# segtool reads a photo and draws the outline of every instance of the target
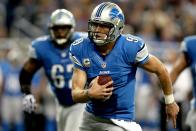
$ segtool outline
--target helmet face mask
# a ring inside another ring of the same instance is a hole
[[[93,40],[94,44],[95,42],[97,46],[101,46],[106,44],[107,43],[111,42],[112,38],[111,37],[114,31],[114,25],[110,23],[103,22],[97,21],[89,21],[88,26],[88,30],[90,31],[88,31],[90,39]],[[97,28],[100,28],[98,27],[102,28],[103,31],[98,30],[97,32]]]
[[[88,35],[91,40],[98,46],[100,46],[113,42],[119,37],[122,32],[124,25],[124,15],[121,9],[116,4],[109,2],[106,2],[102,3],[95,8],[92,13],[90,19],[88,23]],[[101,33],[99,32],[97,32],[96,29],[98,26],[99,24],[99,27],[108,27],[108,33],[105,33],[105,38],[104,36],[101,40],[98,36],[97,38],[97,33]]]
[[[50,20],[48,27],[50,35],[52,39],[55,43],[56,44],[59,46],[64,45],[68,40],[71,35],[74,31],[75,25],[75,20],[71,12],[68,11],[64,9],[59,9],[55,10],[51,15]]]
[[[50,28],[50,32],[51,36],[56,43],[60,45],[66,43],[69,38],[71,34],[71,28],[73,28],[69,25],[64,26],[66,25],[59,26],[58,24],[58,26],[54,26]]]

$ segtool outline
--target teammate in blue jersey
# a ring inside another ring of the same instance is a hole
[[[9,131],[12,129],[14,129],[18,131],[24,131],[24,122],[22,108],[21,104],[22,106],[21,98],[22,100],[22,95],[20,91],[20,86],[18,80],[19,74],[21,67],[20,63],[21,61],[21,53],[19,49],[13,48],[12,50],[11,48],[7,54],[7,60],[1,60],[0,63],[0,92],[1,96],[0,101],[1,99],[0,111],[2,118],[1,124],[2,126],[2,130],[5,131]]]
[[[174,83],[182,71],[183,71],[188,67],[190,67],[193,80],[193,94],[194,98],[191,103],[191,108],[189,112],[188,113],[186,123],[191,129],[191,131],[196,131],[196,112],[195,114],[196,108],[196,103],[195,99],[196,91],[196,36],[188,36],[190,37],[185,37],[181,45],[181,50],[182,50],[181,54],[176,61],[173,66],[173,68],[170,75],[171,75],[171,79],[173,83]]]
[[[82,114],[84,108],[84,104],[77,104],[72,100],[71,91],[71,81],[73,64],[69,57],[69,47],[72,42],[77,39],[84,36],[84,34],[78,32],[74,32],[75,25],[75,21],[74,17],[71,12],[64,9],[57,9],[51,14],[50,21],[48,26],[50,34],[49,36],[44,36],[37,39],[33,41],[29,51],[30,51],[30,56],[29,60],[25,63],[23,68],[20,74],[20,82],[22,91],[25,95],[23,102],[26,111],[31,112],[35,110],[36,106],[36,101],[34,97],[30,91],[30,84],[32,77],[35,73],[37,71],[42,67],[44,68],[47,77],[50,83],[52,91],[55,95],[58,102],[57,111],[57,125],[58,131],[78,131],[78,126],[80,122]]]
[[[88,38],[82,38],[75,41],[70,48],[70,56],[75,65],[72,80],[72,94],[74,101],[79,103],[88,102],[86,106],[80,131],[141,131],[140,125],[134,122],[135,114],[135,75],[138,66],[157,75],[160,80],[165,98],[167,115],[168,119],[172,119],[174,127],[176,127],[176,119],[179,109],[179,108],[175,101],[173,96],[171,80],[167,71],[163,64],[154,56],[149,54],[146,45],[142,39],[129,34],[121,35],[124,25],[124,21],[125,19],[122,10],[115,3],[105,2],[98,5],[92,12],[88,25]],[[107,75],[111,76],[113,81],[108,82],[104,85],[99,85],[98,82],[99,75]],[[86,88],[86,82],[90,83],[90,88]]]

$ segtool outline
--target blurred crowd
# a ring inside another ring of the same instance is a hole
[[[126,27],[126,31],[136,34],[140,35],[148,40],[163,41],[180,41],[183,36],[190,35],[196,33],[196,13],[196,0],[137,0],[111,0],[112,2],[116,2],[123,10],[125,14],[127,29]],[[76,18],[77,24],[76,30],[83,31],[87,31],[87,23],[88,19],[93,7],[95,7],[101,1],[97,0],[55,0],[0,0],[0,37],[23,37],[23,36],[31,38],[36,37],[43,33],[47,32],[46,24],[49,16],[51,12],[58,8],[65,8],[69,10],[74,14]]]
[[[37,37],[48,33],[47,24],[51,12],[58,8],[65,8],[71,11],[74,15],[76,19],[76,31],[87,31],[88,22],[92,9],[98,4],[104,1],[96,0],[1,0],[0,3],[0,112],[1,110],[0,119],[0,131],[3,126],[4,118],[11,119],[8,114],[6,117],[7,108],[14,109],[16,107],[8,107],[4,108],[3,96],[15,97],[18,97],[20,102],[21,97],[19,84],[16,77],[11,77],[7,84],[5,84],[5,80],[8,76],[7,74],[16,74],[18,70],[27,58],[27,48],[33,39]],[[125,14],[126,24],[124,32],[133,34],[141,37],[148,42],[147,45],[151,53],[154,54],[162,60],[167,65],[169,70],[171,64],[177,57],[179,52],[181,40],[186,36],[196,34],[196,0],[116,0],[109,0],[116,3],[121,7]],[[160,126],[160,102],[161,98],[158,85],[153,77],[139,69],[138,74],[139,80],[137,85],[138,89],[136,116],[146,130],[153,130],[158,131]],[[43,90],[46,90],[47,83],[42,72],[38,74],[37,82],[35,79],[35,88],[34,92],[40,101],[43,108],[38,111],[44,121],[49,121],[44,128],[47,131],[54,129],[55,124],[52,122],[55,116],[54,102],[53,97],[48,89],[43,95]],[[176,85],[177,92],[181,92],[175,97],[179,97],[179,102],[181,102],[184,111],[183,118],[185,118],[189,105],[187,104],[188,98],[187,93],[192,89],[190,73],[188,70],[182,79],[180,84]],[[7,86],[14,86],[10,88],[13,93],[5,93]],[[16,122],[20,121],[19,127],[21,124],[24,120],[18,116],[16,116]],[[21,127],[18,128],[22,131]],[[20,107],[18,110],[22,110]]]

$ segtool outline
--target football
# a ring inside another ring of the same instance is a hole
[[[98,79],[98,83],[99,85],[103,85],[109,82],[110,81],[112,81],[112,78],[108,75],[100,75]],[[101,101],[106,101],[107,100],[112,96],[108,96],[107,98],[106,96],[104,100]],[[114,86],[112,85],[114,84],[111,85],[107,87],[106,88]]]
[[[98,79],[98,83],[99,85],[103,85],[109,82],[110,81],[112,81],[112,78],[108,75],[100,75]]]

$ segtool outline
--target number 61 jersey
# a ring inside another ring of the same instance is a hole
[[[30,57],[40,61],[44,69],[46,75],[50,83],[52,90],[57,98],[59,103],[64,106],[73,105],[74,103],[71,96],[71,81],[73,64],[69,58],[69,46],[73,41],[84,36],[86,36],[82,33],[76,32],[74,34],[73,32],[71,39],[66,43],[68,46],[67,48],[61,49],[56,47],[50,37],[48,36],[41,37],[33,41],[31,46],[29,50],[30,54]]]
[[[77,40],[71,45],[70,50],[70,57],[75,64],[75,67],[85,71],[87,75],[88,83],[94,78],[99,75],[109,75],[112,77],[114,90],[112,96],[107,100],[103,102],[93,100],[88,102],[86,109],[87,111],[92,113],[100,117],[109,119],[132,120],[134,119],[134,115],[135,107],[134,103],[135,91],[135,76],[138,65],[147,62],[149,54],[146,46],[142,39],[128,34],[129,35],[121,35],[117,40],[112,50],[105,56],[103,56],[97,51],[95,46],[90,39],[86,38],[82,38]]]

